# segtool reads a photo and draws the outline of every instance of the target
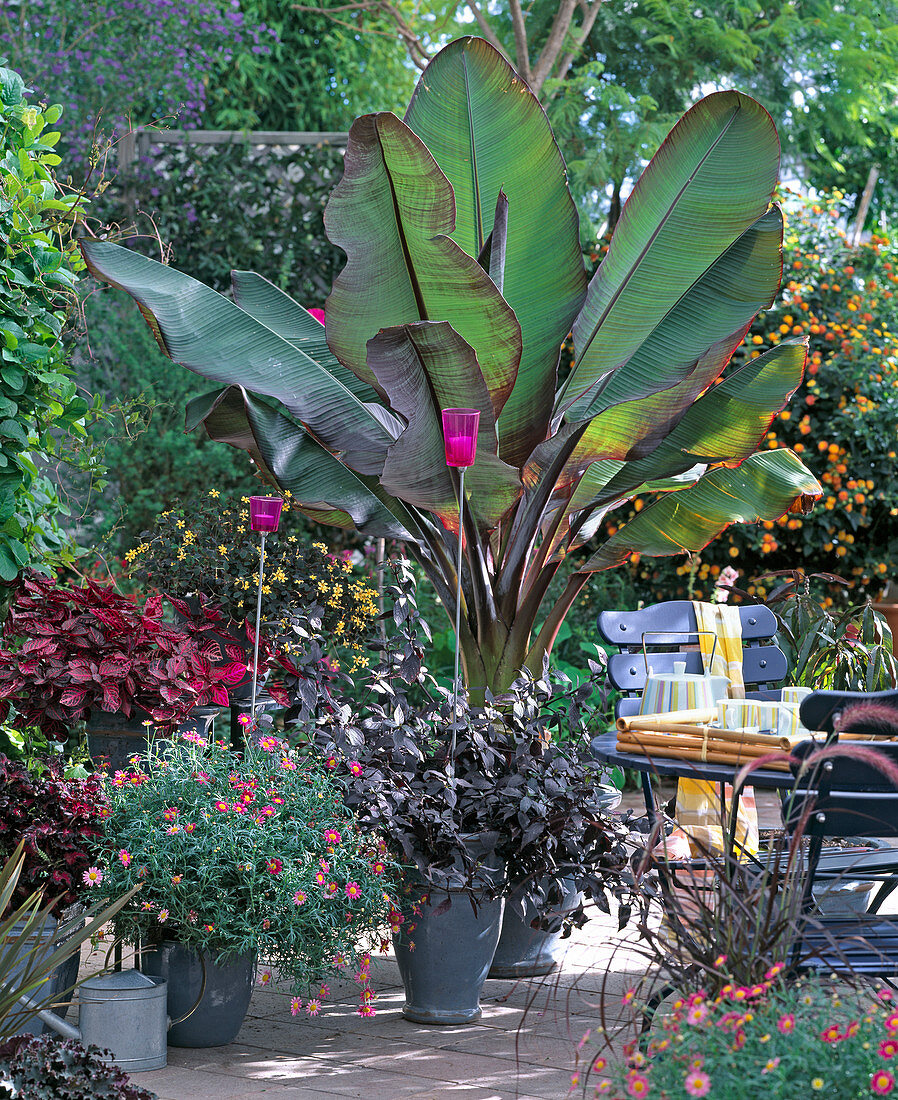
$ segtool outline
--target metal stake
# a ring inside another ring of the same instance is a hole
[[[266,534],[263,530],[261,534],[261,544],[259,578],[257,600],[254,646],[253,676],[252,687],[251,716],[255,721],[255,713],[257,690],[258,662],[263,580],[265,552],[265,540]]]
[[[460,478],[459,499],[459,524],[457,566],[457,595],[455,625],[455,657],[453,691],[453,719],[448,772],[451,783],[454,779],[454,760],[456,748],[457,733],[459,677],[460,629],[462,592],[461,588],[463,532],[464,486],[465,467],[459,467]]]

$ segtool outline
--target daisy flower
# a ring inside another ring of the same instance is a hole
[[[97,866],[91,866],[82,874],[82,881],[88,886],[92,887],[101,884],[103,880],[103,873]]]
[[[313,1016],[319,1015],[321,1008],[320,1002],[316,999],[310,999],[306,1005],[306,1011],[308,1015]]]
[[[294,997],[291,1002],[291,1016],[298,1016],[303,1006],[303,1001],[298,997]]]

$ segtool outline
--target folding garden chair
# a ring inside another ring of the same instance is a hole
[[[898,976],[898,915],[881,915],[879,908],[898,883],[898,848],[872,852],[840,867],[821,859],[823,841],[835,837],[898,837],[898,783],[870,763],[851,754],[856,750],[874,750],[898,768],[898,742],[853,742],[842,746],[808,741],[795,746],[797,783],[787,804],[787,827],[796,828],[801,821],[809,841],[802,901],[803,916],[791,950],[790,967],[797,972],[812,970],[883,977]],[[858,882],[880,883],[880,888],[866,912],[840,917],[819,914],[814,903],[814,886],[848,876]],[[800,774],[798,761],[808,761],[808,769]],[[821,757],[817,765],[812,765],[815,754]]]

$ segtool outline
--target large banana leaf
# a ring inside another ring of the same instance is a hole
[[[666,439],[650,455],[626,465],[608,484],[598,501],[606,501],[634,492],[641,484],[681,473],[696,463],[741,462],[755,450],[769,428],[774,416],[785,407],[802,380],[808,345],[807,337],[780,344],[747,363],[702,395],[689,409]]]
[[[806,509],[823,494],[820,485],[792,452],[784,448],[753,454],[737,467],[716,467],[691,486],[678,492],[666,493],[639,513],[606,542],[577,572],[583,573],[606,569],[622,564],[634,552],[656,556],[672,555],[685,551],[699,551],[733,522],[753,523],[777,520],[798,502]]]
[[[476,463],[465,473],[473,510],[480,530],[493,530],[521,493],[518,472],[498,458],[495,418],[488,388],[472,348],[445,322],[423,322],[384,330],[368,342],[368,365],[380,386],[389,396],[392,407],[408,420],[408,427],[390,447],[381,477],[382,486],[389,492],[418,507],[437,513],[445,527],[458,532],[458,508],[455,487],[446,463],[441,417],[442,408],[465,407],[480,410]]]
[[[600,458],[638,458],[654,449],[693,401],[723,370],[759,310],[771,306],[781,281],[782,213],[774,206],[747,230],[683,295],[634,353],[624,368],[610,376],[606,387],[585,413],[594,417],[561,480],[585,463]],[[633,373],[652,379],[653,392],[645,399],[634,399]],[[671,384],[665,389],[659,383],[661,377]]]
[[[385,113],[360,117],[351,127],[343,176],[327,204],[325,222],[330,240],[345,251],[348,259],[326,303],[327,340],[335,355],[360,378],[380,389],[366,359],[366,343],[383,328],[421,321],[447,321],[475,351],[496,415],[501,411],[514,385],[521,353],[521,330],[512,310],[485,271],[450,238],[456,220],[452,188],[421,140],[393,114]]]
[[[407,508],[399,501],[382,500],[376,493],[382,493],[375,479],[356,474],[332,455],[290,419],[241,387],[232,386],[194,399],[187,408],[186,430],[190,431],[202,423],[210,438],[247,451],[263,473],[273,484],[290,491],[299,505],[315,511],[317,519],[325,512],[330,523],[377,537],[412,539]]]
[[[204,377],[229,385],[234,383],[278,399],[295,418],[309,427],[328,449],[343,453],[346,462],[362,473],[377,473],[382,467],[387,448],[395,437],[369,408],[331,373],[298,348],[220,294],[196,280],[165,265],[108,242],[83,238],[79,243],[89,270],[93,275],[128,292],[135,299],[163,351],[173,359]]]
[[[577,213],[567,187],[565,166],[542,107],[524,83],[492,46],[478,38],[461,38],[440,51],[420,80],[404,120],[425,143],[454,189],[457,215],[453,237],[469,255],[478,257],[492,230],[494,213],[500,189],[508,196],[508,216],[503,294],[515,312],[522,328],[523,352],[516,385],[499,421],[500,455],[520,468],[536,444],[546,437],[554,393],[559,347],[582,303],[586,282],[579,242]]]
[[[780,145],[770,115],[756,102],[734,91],[710,94],[690,110],[673,129],[634,188],[617,225],[607,255],[590,284],[585,303],[573,327],[576,363],[563,395],[570,419],[578,419],[589,405],[602,379],[628,365],[627,392],[633,397],[642,397],[679,379],[653,376],[658,366],[646,361],[636,368],[629,364],[634,354],[680,298],[767,209],[777,178]]]
[[[252,271],[232,271],[232,287],[235,300],[240,307],[267,327],[298,348],[337,378],[363,402],[376,402],[378,395],[371,387],[342,365],[327,345],[324,326],[295,300],[264,277]]]

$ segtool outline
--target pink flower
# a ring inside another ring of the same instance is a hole
[[[686,1076],[684,1083],[685,1091],[689,1096],[698,1097],[703,1097],[707,1095],[711,1087],[711,1082],[709,1076],[705,1073],[701,1071],[693,1071]]]
[[[286,757],[281,760],[280,765],[283,769],[291,771],[297,770],[297,764],[293,761]]]
[[[215,801],[215,809],[221,812],[227,812],[229,808],[228,802],[223,800]]]
[[[769,1060],[761,1070],[762,1075],[766,1075],[776,1069],[780,1062],[780,1057],[776,1057]]]
[[[204,747],[208,744],[207,740],[195,731],[188,731],[181,734],[181,738],[186,741],[193,743],[201,747]]]
[[[248,714],[242,714],[238,716],[238,721],[242,726],[247,727],[251,726],[253,723],[253,718]]]
[[[324,836],[325,843],[330,846],[334,846],[340,844],[341,840],[341,835],[338,831],[331,829],[325,831]]]
[[[270,970],[266,970],[262,972],[259,978],[259,983],[261,986],[265,986],[271,983],[272,978],[272,974]]]
[[[838,1025],[833,1024],[824,1029],[820,1036],[820,1037],[824,1042],[829,1044],[838,1042],[842,1039],[842,1035]]]
[[[296,1016],[300,1013],[303,1003],[301,999],[296,997],[291,1000],[291,1015]]]
[[[338,892],[339,888],[336,882],[328,882],[325,888],[325,893],[327,898],[331,898],[335,897]]]
[[[278,875],[281,873],[283,864],[281,860],[277,858],[270,858],[266,864],[266,869],[273,875]]]
[[[202,785],[206,785],[210,783],[210,778],[207,772],[203,770],[196,772],[194,777],[196,782]]]
[[[300,890],[297,890],[293,897],[294,904],[298,906],[304,904],[307,899],[305,893]]]
[[[163,812],[163,819],[168,822],[172,822],[176,820],[179,812],[176,807],[168,807]]]
[[[91,866],[82,874],[82,880],[85,885],[92,887],[97,886],[103,882],[103,873],[97,866]]]
[[[689,1011],[687,1015],[687,1022],[691,1025],[697,1025],[703,1022],[709,1014],[709,1010],[706,1005],[699,1003],[694,1005]]]
[[[266,752],[272,752],[279,747],[279,742],[276,737],[269,736],[265,736],[259,739],[259,747]]]
[[[350,772],[353,776],[358,777],[362,775],[364,770],[361,764],[357,761],[351,761],[348,766]]]
[[[122,865],[126,868],[129,866],[132,861],[132,855],[125,849],[120,849],[118,853],[118,857]]]
[[[342,953],[338,953],[332,957],[332,965],[338,969],[345,969],[347,965],[347,959]]]
[[[385,871],[385,864],[379,860],[374,862],[371,866],[371,871],[376,875],[382,875]]]
[[[337,759],[332,755],[327,757],[325,761],[325,765],[328,769],[332,770],[337,767]]]
[[[375,1016],[376,1012],[375,1008],[369,1003],[362,1003],[357,1010],[357,1014],[361,1017],[368,1018]]]
[[[870,1080],[870,1087],[872,1092],[876,1095],[882,1096],[891,1093],[894,1087],[895,1081],[893,1074],[886,1070],[880,1069],[873,1074]]]
[[[322,872],[328,872],[330,869],[330,863],[322,858],[319,862],[320,866]]]
[[[360,886],[355,882],[348,882],[345,888],[346,897],[350,899],[355,899],[361,896],[362,892]]]
[[[306,1012],[311,1016],[315,1016],[319,1015],[321,1009],[321,1005],[319,1001],[315,999],[310,999],[306,1005]]]
[[[647,1077],[634,1071],[628,1074],[626,1088],[627,1094],[632,1097],[642,1097],[649,1095],[650,1083]]]
[[[778,1020],[777,1025],[779,1032],[785,1035],[791,1034],[794,1030],[795,1026],[795,1019],[793,1014],[790,1013],[783,1016]]]
[[[882,1040],[879,1049],[879,1054],[882,1059],[892,1059],[898,1052],[898,1043],[893,1039]]]
[[[328,983],[322,983],[318,991],[317,997],[323,998],[327,996],[330,991]]]
[[[170,914],[168,908],[161,908],[158,914],[158,921],[163,924],[168,918]]]

